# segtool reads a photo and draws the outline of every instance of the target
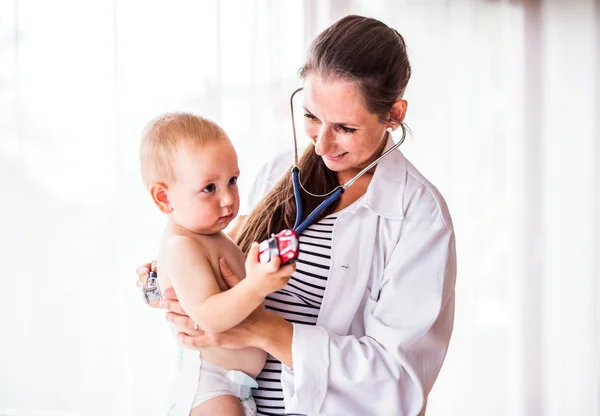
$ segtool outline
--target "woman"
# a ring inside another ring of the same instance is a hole
[[[254,393],[260,414],[355,415],[421,415],[446,354],[453,325],[456,266],[454,235],[450,216],[442,196],[399,151],[393,151],[369,172],[361,177],[300,236],[301,255],[287,288],[268,297],[264,309],[258,310],[236,327],[220,334],[204,334],[182,311],[176,300],[162,301],[169,321],[179,328],[179,340],[188,347],[217,346],[228,348],[259,347],[270,353],[268,363],[258,379],[260,386]],[[389,133],[403,127],[407,104],[402,98],[411,73],[403,36],[375,19],[347,15],[315,38],[300,74],[304,80],[305,129],[312,142],[300,161],[302,185],[313,194],[322,194],[347,181],[394,144]],[[268,191],[247,218],[236,241],[245,253],[253,241],[260,241],[272,233],[293,227],[296,212],[287,157],[268,164],[257,179],[254,192]],[[322,199],[303,193],[305,212],[310,213]],[[221,262],[222,271],[231,286],[238,281]],[[147,273],[147,265],[137,272],[143,281]]]

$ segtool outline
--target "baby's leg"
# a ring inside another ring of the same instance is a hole
[[[220,395],[209,400],[193,408],[189,416],[213,416],[217,415],[230,416],[244,416],[244,409],[238,397],[231,395]]]

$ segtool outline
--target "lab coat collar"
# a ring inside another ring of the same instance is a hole
[[[404,218],[403,200],[407,174],[407,160],[399,149],[396,149],[379,162],[376,168],[366,193],[362,201],[361,206],[365,206],[380,216],[394,220],[399,220]],[[384,148],[384,152],[393,146],[394,142],[390,135]]]

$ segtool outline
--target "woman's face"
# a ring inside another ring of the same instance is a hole
[[[385,133],[388,125],[380,121],[378,115],[369,112],[365,106],[359,89],[354,82],[339,80],[328,80],[313,74],[306,77],[304,84],[304,120],[305,130],[315,147],[316,153],[322,157],[326,166],[341,176],[354,175],[356,171],[362,169],[379,156],[385,145]]]

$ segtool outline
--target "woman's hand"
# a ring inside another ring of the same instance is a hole
[[[146,287],[149,277],[150,271],[156,271],[156,261],[153,260],[152,262],[143,264],[136,269],[136,273],[138,277],[138,281],[136,283],[139,289],[141,287]]]
[[[178,333],[177,338],[180,343],[190,348],[195,349],[206,347],[217,347],[231,349],[239,349],[249,347],[258,347],[259,342],[255,334],[256,324],[261,321],[267,318],[268,312],[261,305],[239,324],[225,331],[217,333],[208,333],[199,328],[196,328],[193,321],[188,316],[173,312],[167,312],[167,320],[175,325]]]
[[[150,271],[156,272],[157,268],[156,267],[156,261],[152,260],[150,263],[146,263],[140,266],[136,269],[136,273],[138,277],[136,284],[139,290],[147,287],[149,278]],[[147,304],[152,307],[158,307],[159,301],[157,300],[148,301],[147,297],[146,300]]]
[[[249,347],[255,347],[266,351],[282,362],[288,367],[293,369],[292,353],[291,348],[293,336],[293,325],[284,319],[268,311],[262,306],[253,311],[250,315],[239,324],[228,330],[217,333],[207,333],[196,326],[192,319],[183,312],[172,309],[180,305],[174,300],[164,301],[172,311],[167,312],[166,320],[174,324],[178,333],[177,338],[180,343],[191,349],[199,349],[205,347],[217,347],[231,349],[239,349]],[[219,264],[221,273],[228,286],[232,287],[241,281],[229,267],[224,259],[220,259]]]
[[[206,333],[201,329],[197,327],[191,318],[185,314],[182,310],[178,311],[172,308],[180,308],[179,303],[175,300],[171,300],[167,301],[163,300],[161,306],[165,305],[165,309],[171,310],[166,315],[167,320],[175,325],[178,333],[177,338],[179,342],[188,347],[195,349],[211,346],[215,346],[232,349],[238,349],[247,347],[252,345],[253,341],[253,336],[250,329],[254,324],[263,318],[266,312],[262,306],[258,308],[243,321],[236,326],[226,331],[214,334]],[[219,259],[219,266],[222,276],[229,288],[234,286],[242,280],[231,269],[224,258]]]
[[[187,315],[181,306],[173,289],[174,288],[167,288],[162,294],[163,299],[149,302],[149,306],[169,310],[180,316],[187,318],[191,323],[191,319]],[[136,271],[138,278],[136,284],[139,288],[147,286],[150,270],[158,273],[157,269],[156,260],[139,266]],[[234,286],[242,280],[235,275],[227,263],[225,259],[221,258],[219,262],[221,273],[225,281],[229,288]],[[194,326],[193,321],[192,323],[192,329]]]
[[[148,305],[155,308],[160,308],[172,310],[180,313],[185,314],[178,301],[174,291],[172,288],[167,288],[162,295],[164,300],[155,300],[148,302]],[[147,287],[149,276],[151,270],[157,273],[157,268],[156,261],[152,261],[152,262],[144,264],[138,267],[136,271],[138,278],[136,284],[138,288]]]

